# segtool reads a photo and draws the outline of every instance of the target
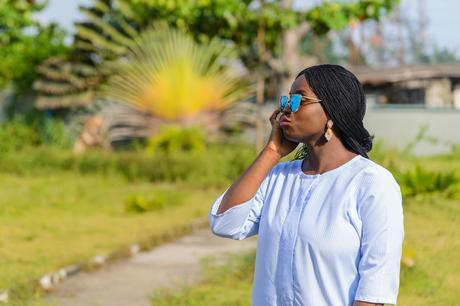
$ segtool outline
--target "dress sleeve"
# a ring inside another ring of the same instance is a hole
[[[361,253],[358,269],[360,277],[355,299],[372,303],[396,304],[399,287],[400,264],[404,234],[402,198],[399,186],[389,171],[383,171],[371,170],[364,174],[361,182],[358,205],[358,214],[362,222]]]
[[[271,171],[264,179],[256,193],[252,198],[245,202],[234,206],[222,213],[217,214],[219,207],[224,196],[230,187],[215,200],[211,207],[209,215],[210,226],[213,233],[218,236],[229,238],[237,240],[241,240],[252,236],[258,234],[259,224],[261,214],[270,175]]]

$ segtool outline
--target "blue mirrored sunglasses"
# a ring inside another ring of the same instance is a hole
[[[307,104],[318,103],[322,100],[311,97],[303,96],[299,94],[294,94],[289,97],[283,94],[280,98],[280,111],[282,112],[288,104],[289,104],[291,112],[293,112],[293,113],[297,111],[302,101],[304,101],[308,99],[313,101],[314,102],[304,103]]]

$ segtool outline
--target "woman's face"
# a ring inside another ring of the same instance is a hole
[[[328,118],[320,103],[307,104],[315,100],[305,99],[300,105],[298,109],[295,113],[292,113],[289,107],[285,107],[280,118],[280,125],[284,135],[287,139],[295,142],[306,143],[316,142],[325,133]],[[300,75],[293,83],[289,94],[299,94],[304,96],[318,99],[307,83],[304,75]],[[289,122],[281,122],[286,119]]]

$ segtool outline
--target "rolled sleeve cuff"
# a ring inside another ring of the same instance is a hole
[[[378,303],[396,305],[397,300],[398,290],[397,285],[391,285],[386,287],[382,282],[375,282],[375,285],[364,285],[364,282],[361,281],[360,285],[359,285],[355,295],[355,300],[365,301],[371,303]]]
[[[209,215],[209,219],[211,230],[215,235],[219,236],[233,239],[240,240],[244,239],[247,235],[244,230],[244,225],[248,219],[248,217],[250,214],[253,202],[253,198],[247,201],[240,204],[234,206],[230,208],[223,213],[217,214],[219,207],[224,196],[228,189],[224,193],[217,198],[212,205],[211,210]]]
[[[367,302],[369,303],[384,304],[396,305],[396,298],[382,297],[373,296],[363,295],[356,295],[355,300]]]

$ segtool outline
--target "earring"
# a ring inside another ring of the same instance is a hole
[[[332,134],[332,129],[331,129],[333,125],[333,124],[332,120],[328,120],[327,125],[327,129],[324,135],[327,141],[328,141],[332,138],[333,132]]]

